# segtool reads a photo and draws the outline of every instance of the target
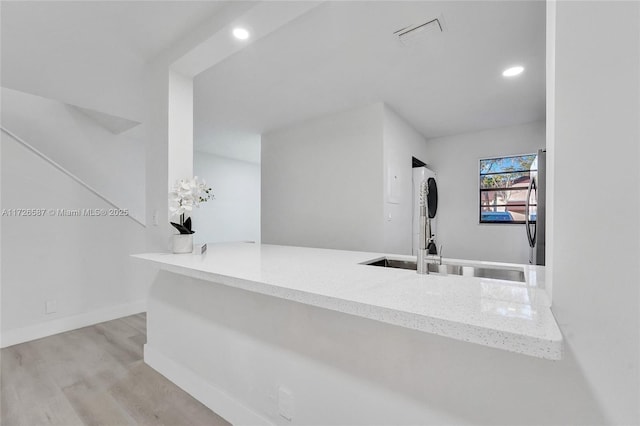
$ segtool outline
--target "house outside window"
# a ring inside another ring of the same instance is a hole
[[[532,174],[537,172],[536,154],[523,155],[480,159],[479,188],[479,223],[525,224],[525,213],[527,193]],[[535,204],[531,204],[532,208],[536,209]]]

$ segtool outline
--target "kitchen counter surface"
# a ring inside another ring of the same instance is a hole
[[[166,271],[284,299],[366,318],[455,339],[546,359],[557,360],[562,358],[562,336],[550,308],[550,303],[544,288],[544,267],[486,262],[443,259],[447,262],[489,266],[506,266],[523,268],[527,283],[472,277],[434,274],[418,275],[415,271],[362,265],[385,254],[245,243],[227,244],[210,244],[204,255],[159,253],[139,254],[132,257],[153,262]],[[396,259],[416,260],[410,256],[388,255]]]

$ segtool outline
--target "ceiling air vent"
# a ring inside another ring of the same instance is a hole
[[[417,43],[427,38],[431,35],[438,34],[444,32],[443,18],[439,17],[417,25],[411,25],[398,30],[393,33],[400,41],[404,45],[408,45]]]

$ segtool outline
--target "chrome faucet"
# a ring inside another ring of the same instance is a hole
[[[424,180],[420,183],[419,200],[420,225],[419,234],[419,243],[417,257],[417,274],[429,274],[428,265],[430,259],[437,260],[439,265],[442,265],[442,244],[440,247],[439,254],[436,248],[431,229],[431,220],[428,214],[428,182]]]
[[[428,267],[427,263],[428,251],[428,240],[430,237],[430,221],[427,212],[427,206],[428,188],[427,181],[423,180],[420,185],[419,198],[419,215],[420,219],[419,232],[419,240],[417,258],[417,274],[428,274]]]

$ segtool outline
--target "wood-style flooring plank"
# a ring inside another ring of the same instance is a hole
[[[131,374],[112,388],[113,397],[120,403],[139,424],[188,425],[229,425],[224,419],[214,415],[211,411],[157,372],[142,362],[131,369]],[[149,423],[150,418],[154,423]]]
[[[99,426],[126,425],[136,425],[136,422],[122,408],[118,402],[114,400],[108,389],[100,389],[80,383],[76,384],[65,388],[63,392],[84,424]]]
[[[46,364],[48,373],[53,379],[60,389],[76,384],[89,381],[92,377],[102,375],[106,373],[110,375],[125,375],[127,371],[125,367],[116,361],[110,353],[102,346],[96,342],[101,337],[93,327],[88,327],[81,329],[24,344],[27,345],[32,344],[38,351]]]
[[[139,314],[2,349],[1,356],[1,408],[0,423],[4,426],[24,426],[57,425],[63,426],[90,425],[120,426],[129,425],[169,425],[173,426],[200,425],[225,426],[230,424],[142,362],[142,349],[146,339],[146,315]]]
[[[145,314],[140,314],[131,316],[119,319],[124,322],[130,326],[136,329],[141,335],[146,335],[146,318]]]
[[[54,397],[48,398],[38,402],[37,405],[25,409],[16,401],[8,400],[4,398],[4,393],[3,391],[2,423],[3,426],[30,426],[45,425],[68,426],[82,426],[86,424],[80,418],[65,396],[61,393]],[[14,409],[5,406],[12,404]]]

